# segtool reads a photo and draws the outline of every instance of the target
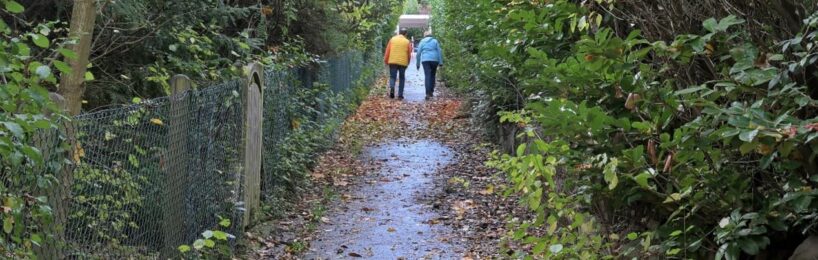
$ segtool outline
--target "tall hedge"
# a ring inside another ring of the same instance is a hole
[[[512,222],[519,229],[508,236],[513,255],[555,258],[655,257],[660,258],[737,258],[754,256],[786,259],[800,242],[816,231],[818,170],[815,148],[818,135],[816,76],[818,21],[815,1],[672,1],[600,0],[596,1],[436,0],[434,24],[449,59],[444,73],[448,84],[471,90],[482,98],[479,108],[493,113],[483,119],[521,129],[525,140],[513,154],[497,155],[488,163],[507,175],[513,185],[509,191],[518,194],[535,217]]]

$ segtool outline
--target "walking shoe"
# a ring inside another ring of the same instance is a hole
[[[403,96],[399,96],[398,99],[398,100],[402,100],[405,98]]]
[[[390,93],[389,96],[390,99],[394,99],[395,98],[394,93]]]
[[[432,97],[427,95],[425,98],[425,100],[430,100],[431,98]]]

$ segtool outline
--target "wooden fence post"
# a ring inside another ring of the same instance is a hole
[[[244,114],[244,128],[242,141],[243,169],[243,175],[244,196],[245,210],[243,218],[241,231],[251,224],[260,206],[260,191],[263,143],[262,135],[263,111],[263,100],[264,78],[263,67],[257,63],[251,63],[244,68],[246,78],[242,85],[242,102]]]
[[[161,259],[167,259],[179,255],[178,246],[185,244],[184,237],[186,233],[185,226],[185,202],[189,157],[188,147],[189,107],[189,95],[187,91],[191,89],[192,81],[185,75],[176,75],[170,81],[172,92],[170,98],[170,110],[168,121],[170,129],[168,135],[168,149],[165,155],[165,185],[163,193],[163,233],[164,245],[161,251]]]

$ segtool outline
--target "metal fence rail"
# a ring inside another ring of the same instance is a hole
[[[47,156],[63,156],[73,163],[56,175],[60,185],[51,192],[51,201],[57,215],[59,245],[45,247],[41,255],[73,259],[145,258],[150,259],[177,257],[179,245],[193,243],[204,230],[221,230],[239,237],[256,212],[258,199],[252,196],[271,197],[288,182],[280,178],[276,164],[284,159],[279,151],[294,129],[294,119],[306,119],[313,126],[330,128],[341,124],[344,116],[351,112],[349,106],[339,102],[351,102],[354,87],[370,85],[374,75],[364,69],[375,63],[370,55],[350,51],[317,66],[285,70],[268,70],[239,79],[197,89],[190,89],[190,81],[181,76],[172,80],[175,95],[144,101],[135,105],[80,115],[64,125],[58,133],[45,133],[35,140]],[[320,91],[318,100],[298,100],[298,91],[306,89]],[[59,136],[67,137],[70,148],[64,153],[48,151],[59,151]],[[258,116],[252,112],[254,104],[261,105]],[[313,104],[313,107],[295,107],[291,104]],[[230,220],[230,227],[220,226],[224,219]],[[260,154],[254,154],[250,148],[258,145]],[[258,136],[262,144],[253,144],[253,137]],[[259,93],[253,94],[252,87],[260,85]],[[259,164],[253,177],[253,161]],[[331,130],[325,138],[333,138]],[[231,237],[231,246],[238,237]]]

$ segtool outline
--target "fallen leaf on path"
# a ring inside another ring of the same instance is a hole
[[[468,210],[472,208],[474,203],[473,200],[466,200],[464,201],[458,201],[453,205],[453,209],[454,209],[457,215],[457,219],[463,219],[465,214]]]
[[[480,191],[479,193],[482,195],[490,195],[494,193],[494,186],[492,185],[488,185],[486,188],[486,189]]]
[[[357,253],[351,252],[348,254],[348,256],[353,257],[363,257],[363,256]]]
[[[396,228],[390,227],[386,230],[389,232],[394,232],[397,230],[395,229]]]

